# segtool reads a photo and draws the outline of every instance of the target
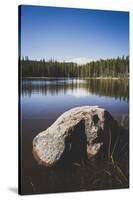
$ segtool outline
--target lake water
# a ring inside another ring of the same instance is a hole
[[[21,87],[20,106],[22,123],[21,124],[22,151],[21,164],[22,162],[21,178],[22,176],[21,184],[23,193],[27,194],[31,193],[42,193],[76,191],[90,190],[112,188],[120,188],[120,186],[115,183],[104,184],[100,185],[96,183],[92,184],[92,180],[94,177],[86,180],[83,176],[84,172],[80,169],[71,166],[68,170],[62,168],[56,169],[48,169],[38,165],[37,164],[32,155],[32,141],[35,136],[40,132],[44,130],[49,126],[63,113],[67,110],[77,106],[90,105],[97,105],[104,108],[108,110],[121,125],[128,129],[129,104],[129,85],[128,80],[124,80],[90,79],[86,80],[78,79],[51,79],[46,80],[42,79],[38,80],[28,80],[24,79],[21,83]]]

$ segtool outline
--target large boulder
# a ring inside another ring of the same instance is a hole
[[[78,107],[71,109],[64,113],[48,128],[44,131],[38,134],[33,140],[33,153],[34,157],[38,162],[38,163],[42,164],[46,166],[52,166],[59,161],[62,157],[69,156],[73,159],[78,157],[79,155],[83,157],[83,159],[90,159],[99,154],[97,153],[104,152],[106,155],[110,148],[110,141],[115,140],[118,132],[118,127],[117,123],[110,114],[109,112],[104,109],[97,106],[81,106],[83,107]]]

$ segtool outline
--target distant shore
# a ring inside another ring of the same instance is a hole
[[[44,80],[42,79],[49,80],[54,79],[52,80],[56,79],[58,80],[62,80],[67,79],[65,80],[70,79],[106,79],[104,80],[109,79],[114,80],[118,80],[123,79],[121,80],[125,79],[129,79],[129,77],[22,77],[22,79],[30,79],[28,80],[33,79],[40,80],[40,79]]]

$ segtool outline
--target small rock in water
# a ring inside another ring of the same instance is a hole
[[[109,133],[111,132],[111,137],[112,141],[116,138],[117,134],[118,127],[117,123],[110,114],[109,112],[104,109],[97,106],[80,106],[82,107],[77,107],[69,110],[61,115],[51,126],[44,131],[38,134],[33,140],[33,152],[34,158],[39,162],[37,163],[42,164],[45,166],[52,166],[60,160],[66,154],[70,157],[72,162],[76,162],[81,155],[83,159],[89,159],[97,155],[100,151],[106,153],[109,145],[110,139]]]

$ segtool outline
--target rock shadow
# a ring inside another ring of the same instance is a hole
[[[65,150],[60,160],[65,164],[64,165],[68,164],[77,163],[77,164],[84,163],[87,159],[87,153],[86,148],[87,144],[87,140],[85,132],[85,120],[81,120],[71,131],[70,135],[66,137],[65,142]]]

